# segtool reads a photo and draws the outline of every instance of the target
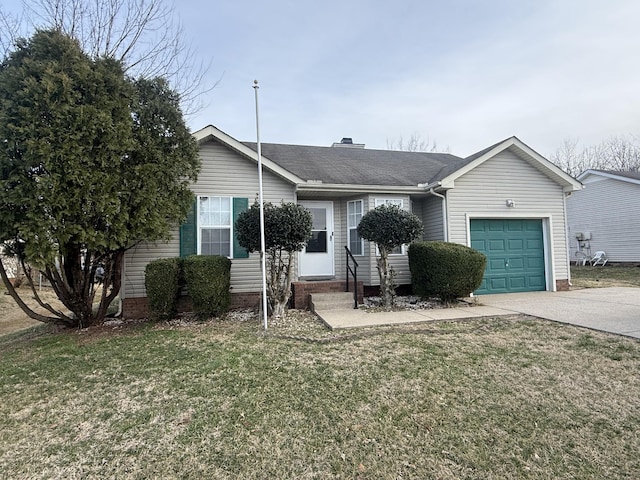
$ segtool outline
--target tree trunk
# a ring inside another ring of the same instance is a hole
[[[380,293],[383,307],[387,310],[391,309],[393,305],[395,296],[395,290],[394,273],[393,269],[388,262],[388,252],[383,248],[379,247],[380,255],[376,260],[380,283]]]
[[[1,259],[0,260],[0,276],[9,294],[16,302],[21,309],[31,318],[44,323],[48,323],[70,327],[73,326],[62,318],[56,317],[50,317],[38,314],[29,308],[22,300],[15,290],[8,277]]]
[[[291,294],[291,289],[293,265],[292,260],[293,256],[290,252],[274,251],[269,252],[268,261],[268,280],[267,284],[268,298],[270,309],[270,316],[276,318],[285,318],[287,307]],[[284,252],[287,256],[286,260],[282,257]]]
[[[59,299],[74,314],[74,327],[84,328],[100,324],[104,321],[108,307],[119,293],[121,286],[121,269],[125,250],[121,249],[105,256],[99,255],[94,252],[86,252],[84,262],[80,261],[80,253],[68,252],[68,256],[61,257],[61,267],[48,266],[44,273]],[[100,301],[96,312],[92,311],[95,297],[95,271],[99,262],[103,262],[105,266],[105,274]]]

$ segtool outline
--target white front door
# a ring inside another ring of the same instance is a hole
[[[334,241],[333,218],[333,202],[315,201],[300,202],[300,204],[311,211],[313,217],[312,236],[303,250],[300,254],[299,276],[303,277],[334,276]]]

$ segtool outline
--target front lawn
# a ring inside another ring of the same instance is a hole
[[[573,286],[579,288],[610,287],[640,287],[640,267],[634,266],[621,266],[608,265],[604,266],[571,266],[571,274]]]
[[[640,478],[640,375],[640,343],[629,339],[523,317],[451,322],[343,333],[327,332],[307,314],[263,334],[255,317],[249,322],[218,321],[195,325],[121,325],[28,338],[17,334],[0,343],[0,470],[2,478],[129,478],[304,479],[357,478],[522,479],[533,478]]]

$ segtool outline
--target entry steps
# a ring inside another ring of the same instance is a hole
[[[315,314],[319,310],[325,311],[328,310],[343,310],[354,309],[354,296],[353,292],[342,292],[340,293],[317,293],[311,294],[310,305],[312,310]]]

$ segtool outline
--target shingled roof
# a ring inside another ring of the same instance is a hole
[[[326,147],[262,143],[261,148],[263,155],[278,165],[306,181],[320,181],[326,184],[376,185],[395,186],[414,186],[431,183],[443,178],[443,172],[455,170],[469,162],[464,159],[447,153],[432,153],[393,151],[343,147]],[[256,152],[257,148],[256,142],[241,142]]]

